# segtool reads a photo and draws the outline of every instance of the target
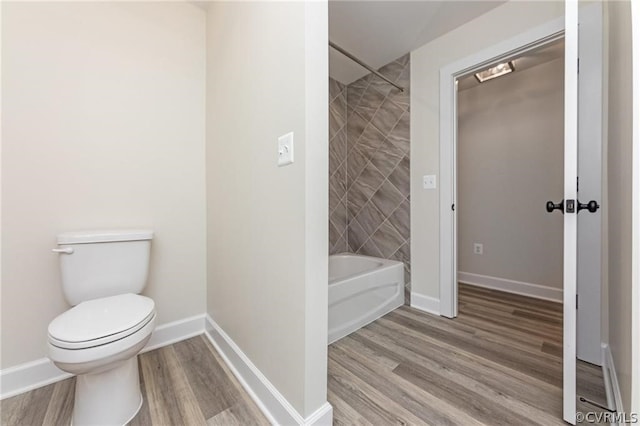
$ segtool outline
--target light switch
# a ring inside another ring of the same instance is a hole
[[[278,138],[278,165],[279,167],[287,165],[293,163],[294,159],[294,152],[293,135],[293,131]]]
[[[424,175],[423,178],[423,188],[426,189],[436,189],[436,175]]]

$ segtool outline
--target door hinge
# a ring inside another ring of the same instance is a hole
[[[451,210],[454,211],[455,211],[455,204],[452,204],[451,206]]]
[[[580,58],[577,58],[577,72],[579,75],[580,69]]]
[[[579,305],[579,301],[578,296],[580,295],[576,294],[576,310],[578,309]]]
[[[577,177],[576,180],[577,182],[576,187],[576,191],[579,192],[579,177]]]

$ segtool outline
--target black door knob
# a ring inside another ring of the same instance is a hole
[[[560,210],[563,214],[564,212],[564,200],[560,201],[562,202],[556,204],[551,201],[547,201],[546,206],[546,210],[551,213],[555,210]]]
[[[578,212],[586,208],[589,212],[594,213],[598,210],[600,206],[599,205],[595,200],[591,200],[586,204],[580,203],[578,200]]]

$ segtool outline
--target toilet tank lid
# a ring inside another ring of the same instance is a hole
[[[97,243],[108,242],[131,241],[151,240],[153,237],[153,230],[137,229],[126,229],[122,230],[101,230],[79,231],[62,233],[57,236],[57,244],[78,244]]]

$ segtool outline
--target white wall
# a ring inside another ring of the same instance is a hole
[[[609,51],[608,112],[609,112],[608,135],[608,243],[609,277],[608,284],[609,318],[608,330],[609,342],[623,399],[623,407],[627,412],[631,412],[632,366],[632,233],[632,95],[631,32],[630,1],[607,3]]]
[[[207,70],[207,127],[208,313],[251,361],[304,418],[326,402],[327,278],[328,117],[327,18],[327,3],[217,2],[210,5],[207,24],[207,48],[210,53]],[[277,168],[277,137],[292,131],[295,143],[295,162],[287,167]]]
[[[2,369],[46,356],[47,323],[68,308],[62,294],[56,254],[51,253],[57,232],[91,228],[149,227],[155,230],[150,277],[145,293],[156,301],[159,325],[205,312],[205,192],[204,141],[205,75],[205,11],[187,3],[139,3],[117,2],[89,3],[2,3],[2,247]]]
[[[458,197],[457,201],[458,223],[458,269],[462,272],[518,281],[562,290],[563,260],[563,215],[546,213],[545,202],[550,199],[559,202],[563,197],[564,139],[564,59],[560,58],[537,66],[512,73],[458,92]],[[480,255],[472,253],[475,242],[483,244],[484,253]]]
[[[498,43],[504,39],[515,36],[529,29],[563,16],[563,2],[528,2],[512,1],[496,8],[468,23],[417,49],[411,53],[412,92],[411,97],[411,156],[412,160],[411,175],[411,223],[412,235],[411,242],[412,264],[412,292],[439,299],[439,190],[422,190],[421,179],[424,174],[439,174],[439,72],[442,67],[470,55],[479,50]]]

